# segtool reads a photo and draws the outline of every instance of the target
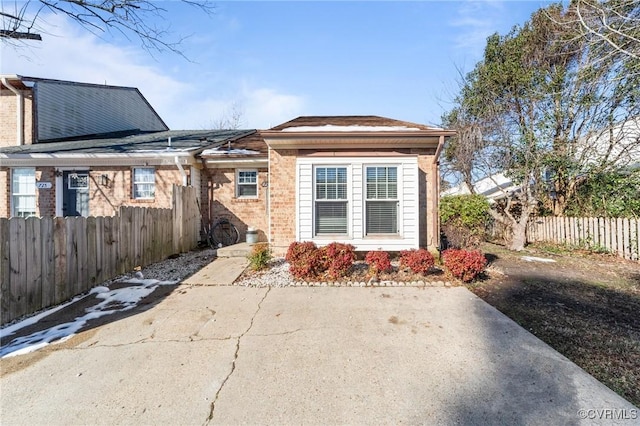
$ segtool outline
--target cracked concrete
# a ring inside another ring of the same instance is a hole
[[[381,423],[478,424],[597,424],[599,419],[580,419],[578,410],[610,409],[638,416],[638,410],[586,373],[464,288],[263,288],[181,286],[154,307],[91,330],[33,354],[0,361],[0,414],[3,424],[198,424],[377,424]]]
[[[239,352],[240,348],[241,339],[250,331],[253,326],[256,315],[259,313],[262,304],[268,295],[271,288],[267,288],[262,299],[258,303],[256,310],[251,318],[250,324],[244,332],[236,338],[236,346],[234,356],[229,374],[225,377],[217,391],[213,400],[211,403],[210,410],[209,414],[204,424],[209,424],[214,415],[215,409],[215,405],[225,385],[235,370]]]

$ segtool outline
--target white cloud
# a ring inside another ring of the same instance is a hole
[[[456,28],[455,47],[473,54],[475,56],[481,57],[488,37],[499,29],[498,23],[504,19],[504,4],[500,1],[488,0],[486,1],[466,1],[460,2],[456,16],[450,21],[450,25]]]
[[[210,127],[227,113],[231,105],[237,104],[243,113],[242,126],[264,128],[289,120],[300,114],[304,103],[301,97],[284,93],[270,87],[254,87],[243,82],[240,77],[224,77],[226,71],[219,68],[215,74],[210,72],[211,64],[186,64],[165,69],[146,52],[136,47],[111,44],[78,27],[63,17],[53,15],[45,17],[52,34],[46,34],[40,43],[16,48],[0,44],[0,73],[101,84],[137,87],[159,114],[172,129],[199,129]],[[175,55],[175,61],[187,61]]]

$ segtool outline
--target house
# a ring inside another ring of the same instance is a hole
[[[156,112],[137,89],[17,76],[2,75],[0,82],[0,217],[21,216],[85,216],[114,215],[120,206],[138,206],[167,208],[171,206],[171,188],[173,184],[200,186],[202,165],[197,155],[204,150],[255,132],[234,130],[170,131]]]
[[[292,241],[315,241],[319,246],[335,241],[353,244],[359,251],[381,249],[393,251],[422,247],[437,249],[439,245],[438,195],[439,191],[438,158],[446,138],[454,135],[454,131],[375,116],[320,116],[300,117],[267,130],[170,130],[137,89],[14,76],[0,76],[0,189],[0,217],[21,216],[115,215],[120,206],[169,207],[172,184],[198,186],[203,230],[222,218],[228,219],[238,230],[242,240],[250,226],[257,229],[260,241],[268,241],[276,254],[283,254]]]
[[[360,251],[380,249],[394,251],[422,247],[436,249],[439,245],[438,197],[439,191],[438,158],[446,137],[454,135],[452,131],[375,116],[313,116],[300,117],[275,127],[235,140],[224,149],[206,150],[201,155],[206,165],[212,195],[214,216],[225,216],[244,231],[248,225],[261,230],[261,240],[269,241],[275,253],[283,254],[291,241],[315,241],[319,246],[335,241],[353,244]]]
[[[508,196],[514,192],[519,190],[519,185],[513,183],[513,181],[502,173],[497,173],[476,181],[473,185],[474,189],[474,193],[484,196],[488,199],[489,203],[493,203]],[[447,189],[440,194],[443,196],[451,196],[472,194],[466,183],[461,183],[460,185]]]

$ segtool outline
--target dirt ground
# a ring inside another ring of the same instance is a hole
[[[490,261],[485,279],[467,286],[477,295],[504,313],[635,405],[640,407],[640,263],[621,259],[613,256],[575,252],[564,252],[556,247],[548,246],[528,247],[526,251],[520,253],[510,252],[500,245],[486,244],[482,248]],[[530,262],[522,260],[522,256],[532,256],[556,260],[554,263]]]

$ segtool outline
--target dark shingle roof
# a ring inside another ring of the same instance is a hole
[[[204,152],[202,157],[221,158],[219,154],[225,154],[225,157],[233,158],[234,157],[244,157],[248,155],[250,156],[267,157],[268,147],[266,143],[259,133],[256,132],[242,137],[233,141],[229,144],[222,144],[218,150],[220,152],[210,153]],[[229,150],[228,154],[225,153],[225,149]],[[241,151],[250,151],[245,153]]]
[[[429,130],[434,128],[420,124],[392,119],[378,116],[302,116],[269,129],[272,130],[281,130],[292,127],[315,126],[322,126],[326,125],[339,126],[373,126],[396,127],[402,127],[417,128],[421,130]]]
[[[255,130],[178,130],[138,134],[125,136],[111,135],[112,137],[46,143],[0,148],[0,154],[33,154],[37,153],[58,154],[111,154],[168,150],[168,138],[171,137],[171,149],[178,151],[191,152],[196,153],[206,148],[219,145],[229,140],[234,140],[255,133]]]

